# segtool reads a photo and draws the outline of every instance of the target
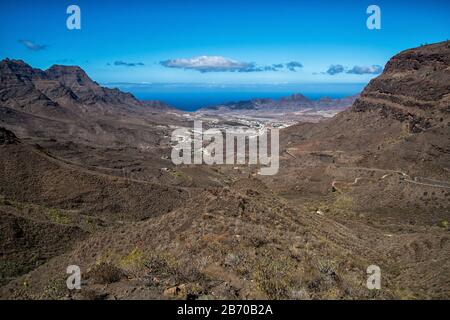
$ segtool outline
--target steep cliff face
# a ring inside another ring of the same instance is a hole
[[[357,112],[367,111],[371,109],[379,110],[381,114],[399,121],[408,123],[408,130],[417,133],[441,124],[448,125],[450,113],[450,41],[408,50],[395,56],[388,62],[382,75],[372,80],[362,93],[360,98],[354,103],[352,111]]]
[[[152,127],[146,127],[147,131],[140,126],[152,123],[154,118],[160,116],[164,118],[164,111],[168,108],[165,104],[158,101],[140,102],[132,94],[101,86],[90,78],[80,67],[55,65],[45,71],[33,68],[21,60],[15,60],[5,59],[0,62],[0,125],[15,132],[19,137],[42,137],[64,139],[72,141],[86,141],[104,144],[110,144],[114,141],[122,143],[122,141],[135,141],[136,145],[141,143],[140,139],[152,142],[160,137],[161,133],[155,133]],[[125,132],[121,128],[124,123],[136,125],[131,129]]]
[[[46,106],[59,106],[58,111],[65,108],[77,111],[87,112],[91,111],[109,113],[126,110],[130,112],[138,112],[143,106],[141,102],[134,98],[131,94],[122,92],[117,89],[104,88],[90,78],[80,67],[55,65],[45,71],[34,69],[21,60],[12,60],[6,59],[0,62],[0,98],[4,105],[20,110],[24,109],[32,113],[40,115],[41,110],[34,105],[36,104]]]
[[[143,105],[130,94],[122,92],[117,89],[111,89],[102,87],[96,82],[89,78],[89,77],[84,70],[77,66],[68,66],[54,65],[45,72],[48,78],[48,79],[56,81],[73,91],[80,101],[89,105],[99,104],[122,105],[139,108]]]
[[[34,85],[34,81],[47,78],[45,72],[32,68],[21,60],[14,60],[6,59],[0,62],[0,107],[8,107],[23,112],[51,117],[64,117],[64,110],[57,108],[58,104],[49,98]]]
[[[312,126],[302,124],[286,129],[282,136],[284,147],[305,150],[340,150],[352,155],[353,159],[358,159],[360,165],[375,166],[397,169],[424,170],[436,175],[447,175],[450,161],[450,42],[446,41],[401,52],[388,62],[383,73],[368,84],[360,96],[351,107],[328,121]]]
[[[369,93],[375,91],[382,93],[409,96],[421,101],[430,101],[434,102],[443,99],[450,91],[450,41],[439,43],[406,50],[396,55],[388,62],[382,75],[372,80],[364,93]]]

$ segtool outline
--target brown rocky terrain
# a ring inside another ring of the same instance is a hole
[[[59,139],[77,143],[110,146],[136,146],[144,144],[157,145],[162,136],[167,133],[156,125],[179,124],[178,118],[168,120],[163,111],[170,108],[159,101],[149,101],[141,102],[128,93],[124,93],[117,89],[103,88],[89,78],[81,68],[73,66],[63,66],[55,65],[45,71],[34,69],[22,61],[6,59],[0,62],[0,125],[11,129],[22,137]]]
[[[184,125],[185,121],[157,103],[141,103],[130,95],[98,86],[80,68],[55,66],[46,71],[35,70],[22,62],[8,60],[0,63],[0,177],[0,298],[5,299],[239,299],[448,299],[450,295],[450,47],[449,41],[404,51],[392,58],[381,75],[371,81],[351,107],[328,120],[317,123],[301,123],[281,131],[281,169],[275,176],[257,176],[252,166],[174,166],[168,158],[170,126]],[[74,264],[82,267],[82,290],[69,291],[66,286],[66,267]],[[366,286],[368,265],[378,265],[382,273],[381,290],[369,290]]]

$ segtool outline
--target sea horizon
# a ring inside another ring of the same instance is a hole
[[[275,99],[275,100],[295,94],[301,94],[312,100],[316,100],[325,97],[336,99],[355,95],[360,93],[363,89],[366,83],[320,83],[298,84],[243,84],[239,85],[217,84],[195,84],[173,83],[157,83],[153,84],[139,83],[105,83],[104,85],[110,88],[117,88],[123,91],[131,93],[140,100],[158,100],[168,104],[173,107],[180,110],[193,112],[201,108],[232,102],[242,101],[254,99]]]

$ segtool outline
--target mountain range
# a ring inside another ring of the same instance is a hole
[[[256,114],[267,113],[289,113],[307,110],[315,111],[326,110],[332,110],[341,111],[350,106],[357,99],[358,95],[343,98],[333,99],[328,97],[324,97],[314,100],[309,99],[301,94],[297,93],[289,96],[280,98],[279,100],[269,99],[256,99],[225,103],[220,105],[212,106],[200,109],[199,112],[213,112],[224,113],[231,112]]]

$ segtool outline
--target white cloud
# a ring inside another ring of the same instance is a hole
[[[359,74],[357,75],[366,74],[379,74],[383,71],[383,67],[378,65],[373,65],[371,66],[355,66],[351,69],[347,71],[347,73],[352,74]]]
[[[19,40],[19,43],[23,44],[24,46],[30,50],[34,51],[38,51],[47,49],[47,47],[49,46],[45,45],[38,44],[32,41],[28,40]]]
[[[263,71],[252,63],[241,62],[228,58],[221,56],[196,56],[198,57],[188,58],[173,59],[162,61],[161,60],[160,64],[166,67],[173,68],[190,69],[195,70],[202,72],[246,72]]]

